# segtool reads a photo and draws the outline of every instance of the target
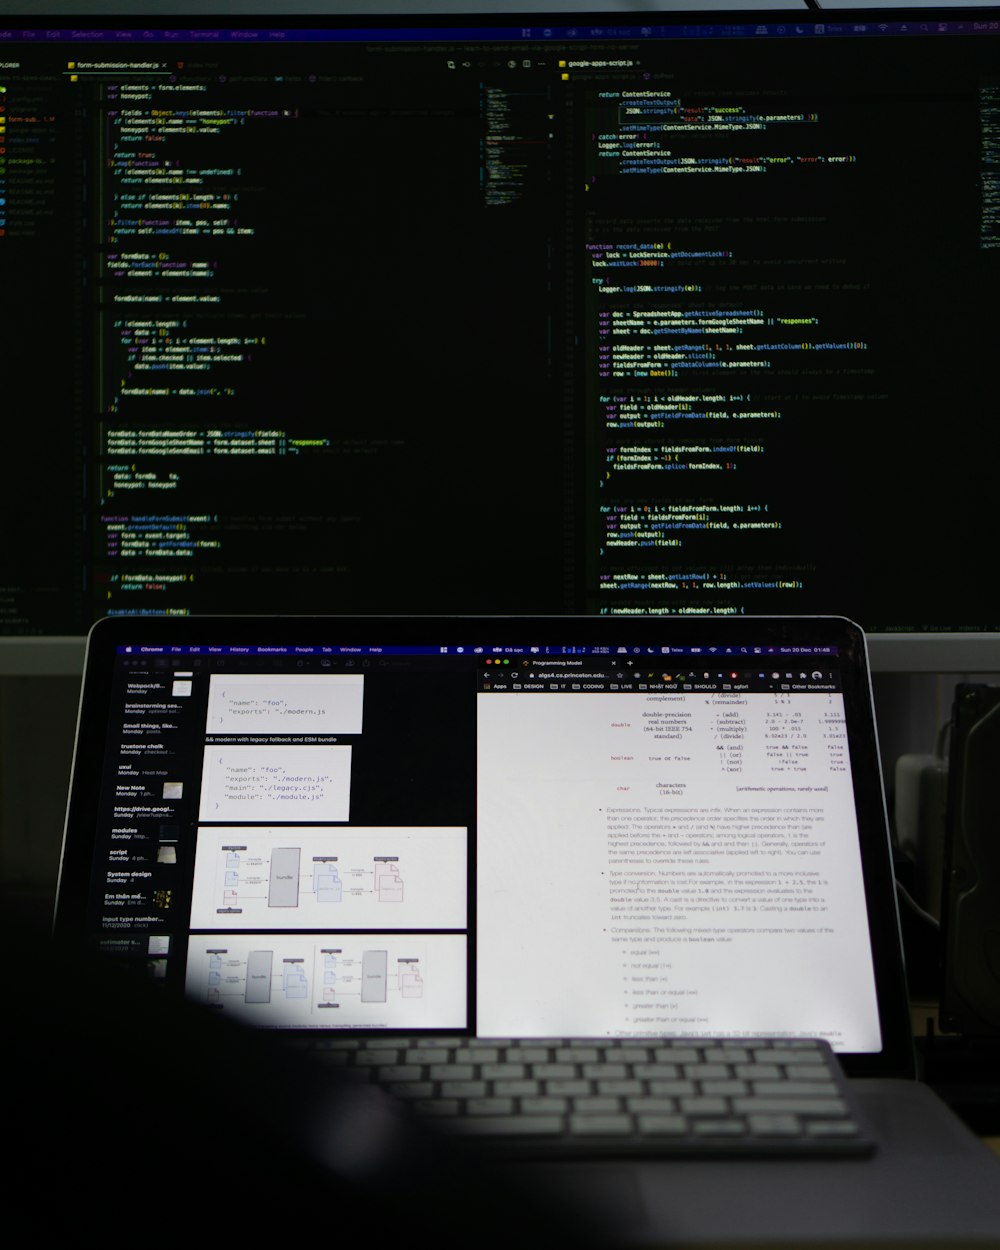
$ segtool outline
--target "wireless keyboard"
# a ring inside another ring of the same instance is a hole
[[[404,1038],[386,1036],[311,1040],[308,1048],[366,1080],[373,1080],[410,1106],[415,1115],[447,1132],[481,1140],[509,1153],[557,1156],[672,1155],[693,1156],[862,1155],[876,1148],[857,1112],[853,1095],[828,1044],[815,1039],[538,1039]]]

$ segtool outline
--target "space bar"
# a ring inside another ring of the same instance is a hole
[[[473,1116],[450,1119],[441,1118],[435,1121],[435,1126],[450,1132],[468,1133],[486,1137],[513,1136],[553,1136],[563,1134],[564,1128],[561,1116]]]

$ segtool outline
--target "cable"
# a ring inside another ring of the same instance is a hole
[[[941,927],[940,922],[929,912],[919,905],[901,882],[896,877],[895,882],[898,895],[916,915],[929,924],[936,930],[940,931]]]

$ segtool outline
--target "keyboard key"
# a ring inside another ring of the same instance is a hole
[[[613,1097],[587,1096],[573,1098],[572,1103],[574,1112],[589,1114],[602,1113],[617,1113],[622,1109],[619,1099]]]
[[[783,1097],[796,1096],[816,1096],[823,1097],[837,1094],[836,1085],[832,1082],[787,1080],[785,1081],[753,1081],[749,1082],[753,1093],[766,1096],[770,1095]]]
[[[707,1063],[719,1063],[729,1065],[740,1063],[747,1063],[751,1057],[747,1049],[739,1047],[723,1047],[706,1048],[703,1060]]]
[[[549,1053],[547,1049],[534,1046],[525,1046],[523,1047],[512,1047],[508,1052],[508,1057],[514,1061],[526,1064],[547,1063],[549,1059]]]
[[[591,1114],[574,1114],[569,1117],[569,1124],[570,1132],[576,1134],[627,1136],[632,1132],[632,1118],[624,1114],[615,1115],[609,1114]]]
[[[694,1133],[701,1136],[721,1136],[729,1138],[742,1137],[745,1133],[745,1127],[742,1121],[730,1119],[713,1119],[703,1121],[695,1120],[691,1126]]]
[[[442,1051],[438,1048],[430,1048],[424,1043],[407,1050],[407,1057],[408,1061],[419,1064],[430,1064],[442,1062]]]
[[[776,1065],[763,1063],[759,1064],[748,1063],[735,1065],[733,1074],[739,1079],[750,1080],[781,1080],[783,1076],[782,1070]]]
[[[452,1080],[472,1080],[475,1075],[474,1064],[442,1064],[438,1063],[430,1066],[428,1073],[430,1079],[437,1081]]]
[[[456,1063],[498,1063],[500,1058],[500,1050],[495,1047],[472,1048],[466,1047],[456,1051],[454,1057]]]
[[[507,1145],[508,1152],[529,1151],[532,1141],[545,1156],[672,1155],[862,1154],[873,1147],[849,1106],[851,1096],[828,1046],[804,1040],[652,1039],[646,1044],[624,1039],[564,1039],[384,1038],[319,1040],[318,1054],[356,1079],[377,1081],[421,1117],[454,1132]]]
[[[859,1131],[857,1124],[848,1119],[823,1122],[808,1122],[805,1126],[806,1135],[815,1138],[825,1137],[827,1138],[852,1136]]]
[[[590,1082],[582,1079],[557,1079],[543,1082],[543,1092],[550,1094],[572,1096],[582,1096],[591,1092]]]
[[[633,1046],[623,1046],[614,1050],[613,1059],[620,1062],[634,1065],[648,1063],[650,1058],[650,1052],[648,1048],[641,1048]]]
[[[378,1081],[383,1083],[418,1080],[422,1077],[422,1066],[418,1064],[391,1064],[377,1068],[375,1074]]]
[[[822,1056],[816,1056],[816,1063],[804,1064],[798,1061],[794,1064],[785,1065],[785,1074],[789,1079],[824,1080],[834,1082],[834,1075],[828,1072],[822,1060]]]
[[[441,1082],[440,1092],[442,1097],[464,1099],[485,1097],[487,1093],[487,1082],[479,1080],[450,1080]]]
[[[801,1122],[796,1116],[773,1114],[758,1114],[747,1116],[748,1125],[753,1133],[765,1136],[795,1136],[801,1132]]]
[[[663,1046],[654,1050],[654,1057],[656,1061],[677,1064],[689,1064],[701,1062],[701,1054],[687,1043],[682,1046]]]
[[[575,1066],[571,1063],[537,1063],[531,1066],[531,1075],[539,1079],[545,1080],[549,1079],[574,1078],[578,1075]]]
[[[470,1097],[466,1104],[466,1114],[479,1116],[492,1115],[510,1115],[515,1111],[513,1098],[491,1097]]]
[[[684,1135],[689,1132],[689,1122],[687,1118],[680,1115],[650,1114],[642,1114],[637,1117],[637,1121],[639,1132],[645,1135],[669,1135],[674,1137]]]
[[[531,1115],[548,1114],[563,1114],[569,1110],[570,1103],[568,1098],[551,1096],[539,1096],[521,1098],[520,1105],[522,1113]]]
[[[556,1062],[571,1063],[598,1063],[601,1057],[598,1051],[592,1047],[561,1047],[556,1049],[555,1058]]]
[[[629,1075],[627,1065],[614,1062],[603,1064],[596,1062],[583,1064],[582,1076],[588,1079],[594,1080],[611,1078],[626,1079]]]
[[[728,1079],[731,1075],[728,1066],[724,1064],[697,1063],[685,1065],[683,1069],[683,1076],[689,1079],[700,1081],[715,1079]]]
[[[730,1097],[751,1093],[750,1083],[733,1078],[724,1080],[709,1080],[703,1081],[701,1086],[703,1095]]]
[[[733,1099],[733,1110],[739,1114],[768,1113],[783,1113],[830,1117],[847,1114],[846,1104],[840,1099],[834,1097],[823,1099],[794,1098],[776,1097],[750,1097]]]
[[[550,1116],[514,1116],[492,1117],[484,1116],[450,1120],[441,1126],[452,1132],[474,1134],[486,1137],[499,1138],[515,1136],[540,1137],[555,1137],[561,1135],[564,1130],[563,1118]]]
[[[640,1079],[646,1080],[681,1079],[679,1066],[669,1063],[644,1063],[636,1065],[635,1074]]]
[[[687,1115],[726,1115],[730,1109],[730,1104],[726,1098],[702,1096],[693,1097],[683,1097],[679,1100],[680,1110]]]
[[[434,1090],[433,1083],[428,1081],[408,1081],[389,1084],[387,1087],[389,1092],[398,1098],[409,1099],[417,1098],[424,1099],[429,1099],[433,1096]]]
[[[523,1079],[528,1075],[526,1065],[519,1063],[490,1062],[482,1064],[481,1075],[485,1080],[500,1080]]]
[[[542,1092],[541,1082],[529,1079],[496,1079],[492,1081],[494,1094],[507,1095],[515,1097],[521,1097],[537,1095]]]
[[[688,1080],[658,1080],[652,1079],[648,1082],[651,1093],[660,1096],[678,1096],[693,1095],[697,1092],[695,1082]]]
[[[626,1109],[635,1114],[641,1114],[646,1112],[655,1113],[675,1113],[678,1109],[677,1101],[673,1098],[649,1096],[644,1096],[640,1098],[626,1098]]]
[[[616,1079],[606,1080],[599,1079],[594,1082],[597,1094],[620,1096],[639,1095],[643,1093],[643,1083],[636,1079]]]

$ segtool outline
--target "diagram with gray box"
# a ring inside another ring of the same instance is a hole
[[[361,986],[361,1002],[387,1002],[387,976],[388,952],[384,950],[367,950],[362,955]]]
[[[189,936],[185,989],[188,996],[244,1022],[270,1028],[464,1028],[467,1021],[467,939],[465,934],[308,934],[283,934],[196,935]]]
[[[271,851],[269,880],[268,907],[273,908],[297,907],[299,902],[299,867],[301,855],[301,847],[276,847]]]
[[[198,828],[191,915],[192,928],[253,930],[274,928],[308,930],[339,928],[381,930],[465,929],[467,921],[467,831],[464,827],[302,826],[202,826]]]

